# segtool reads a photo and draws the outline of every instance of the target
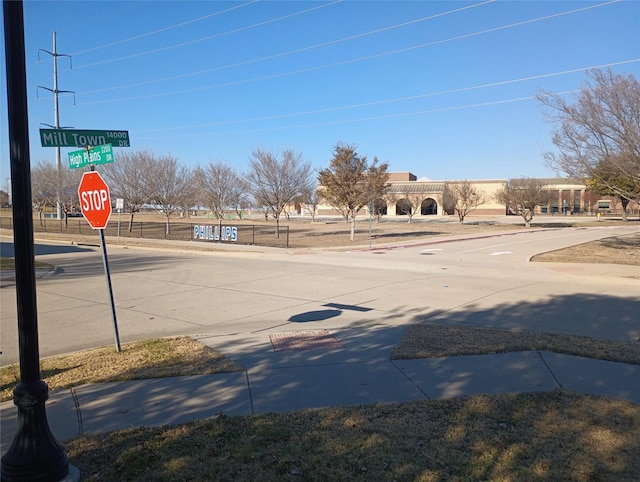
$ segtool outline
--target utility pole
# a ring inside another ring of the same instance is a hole
[[[71,66],[71,56],[67,54],[61,54],[57,53],[56,38],[56,33],[54,30],[53,35],[53,51],[48,51],[44,49],[38,49],[52,56],[53,60],[53,89],[41,86],[37,87],[50,91],[54,94],[54,123],[53,128],[58,129],[60,128],[59,121],[59,116],[58,93],[76,93],[72,91],[62,90],[58,90],[57,67],[57,58],[61,56],[69,57]],[[60,147],[56,147],[56,156],[57,178],[56,188],[57,202],[57,219],[62,220],[62,202],[61,197],[62,185],[62,171]]]

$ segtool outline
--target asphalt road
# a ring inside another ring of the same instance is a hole
[[[363,330],[399,329],[420,322],[516,328],[620,340],[637,340],[640,336],[640,268],[627,266],[532,263],[528,261],[534,254],[615,235],[639,231],[637,226],[566,228],[460,240],[427,241],[388,249],[298,252],[275,249],[250,248],[225,252],[197,253],[179,250],[107,246],[121,343],[175,334],[221,339],[220,347],[231,337],[311,329],[348,330],[355,336]],[[55,270],[37,278],[37,295],[40,355],[45,357],[114,343],[114,330],[101,252],[98,247],[36,242],[36,259],[54,265]],[[18,361],[15,284],[5,277],[0,283],[1,331],[0,366]],[[11,239],[2,238],[3,256],[11,252]]]

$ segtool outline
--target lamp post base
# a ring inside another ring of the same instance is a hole
[[[69,474],[69,463],[63,447],[57,442],[48,425],[45,407],[45,402],[48,398],[48,388],[46,383],[42,380],[30,383],[19,383],[14,391],[14,402],[18,410],[18,429],[8,452],[1,458],[0,477],[4,482],[21,481],[61,481]]]

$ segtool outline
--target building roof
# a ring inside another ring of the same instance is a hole
[[[427,183],[417,182],[394,183],[390,184],[387,190],[387,192],[391,194],[418,193],[442,193],[444,190],[444,183]]]
[[[584,186],[584,181],[578,179],[572,178],[539,178],[539,181],[549,186],[554,185],[573,185]]]

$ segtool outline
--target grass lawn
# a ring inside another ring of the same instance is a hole
[[[14,258],[4,257],[0,257],[0,270],[15,270],[15,262]],[[34,266],[37,269],[49,269],[54,268],[50,264],[41,262],[35,261]]]
[[[186,481],[412,481],[637,481],[640,473],[640,407],[627,402],[560,392],[532,394],[464,397],[450,400],[388,405],[345,407],[248,417],[225,417],[158,429],[138,428],[76,439],[65,445],[71,460],[80,470],[85,481],[121,480]]]
[[[546,393],[463,397],[451,400],[331,408],[269,415],[218,418],[162,428],[138,428],[97,435],[81,436],[65,444],[70,461],[80,469],[84,481],[119,480],[182,480],[277,481],[294,480],[467,481],[484,480],[509,481],[532,480],[613,481],[636,480],[640,469],[640,406],[623,401],[559,391]],[[181,337],[126,344],[118,354],[113,346],[42,360],[42,374],[52,390],[95,382],[236,371],[243,368],[190,338]],[[550,335],[480,328],[470,329],[419,325],[410,328],[394,352],[394,358],[445,356],[466,352],[480,353],[529,349],[552,349],[563,352],[578,350],[585,357],[591,352],[606,358],[640,364],[640,345],[631,343],[623,344],[580,337]],[[17,366],[0,368],[3,399],[8,397],[17,379]]]
[[[41,377],[48,385],[50,390],[75,387],[83,384],[178,376],[209,374],[241,371],[242,367],[213,350],[188,337],[157,339],[121,345],[122,350],[119,354],[113,346],[100,348],[41,360]],[[0,402],[11,399],[13,390],[19,379],[19,366],[16,364],[0,368]]]
[[[332,481],[336,480],[387,481],[638,481],[640,472],[640,406],[619,400],[558,391],[546,393],[463,397],[450,400],[333,408],[246,417],[220,417],[165,428],[138,428],[76,438],[66,443],[67,455],[80,470],[84,481],[110,481],[114,480],[191,481]],[[52,389],[103,381],[237,371],[243,368],[190,338],[171,338],[124,345],[121,354],[111,347],[42,360],[42,375]],[[640,364],[640,344],[598,340],[582,337],[482,328],[413,325],[393,351],[393,358],[435,357],[526,350],[546,350]],[[599,241],[536,257],[533,261],[590,262],[594,259],[640,264],[640,234]],[[19,375],[16,366],[0,368],[2,399],[8,399]]]

